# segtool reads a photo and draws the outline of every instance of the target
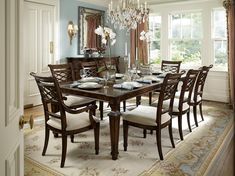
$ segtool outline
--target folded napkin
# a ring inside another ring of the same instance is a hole
[[[114,84],[113,87],[115,88],[124,89],[131,90],[137,88],[144,86],[143,85],[137,82],[124,82],[120,84]]]
[[[137,80],[137,82],[140,82],[150,84],[154,82],[159,82],[160,80],[155,76],[148,75],[150,76],[145,76]]]

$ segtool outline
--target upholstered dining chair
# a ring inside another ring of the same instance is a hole
[[[48,144],[50,131],[61,134],[62,138],[62,154],[60,167],[64,167],[66,157],[67,147],[67,136],[71,136],[71,141],[74,142],[74,134],[81,133],[89,130],[94,129],[95,153],[98,154],[99,152],[99,140],[100,122],[93,114],[97,106],[95,104],[91,104],[87,106],[84,106],[78,109],[72,109],[64,103],[64,98],[60,90],[59,85],[57,81],[54,77],[44,77],[38,76],[32,72],[30,73],[35,79],[39,89],[44,109],[45,121],[45,138],[43,150],[42,155],[44,156],[46,152]],[[59,112],[55,113],[51,111],[48,107],[52,102],[58,104]]]
[[[176,89],[181,76],[181,74],[174,74],[168,73],[164,79],[160,92],[157,107],[140,105],[131,111],[124,112],[122,115],[123,119],[123,124],[124,146],[124,151],[127,151],[128,142],[127,144],[128,136],[128,126],[132,126],[144,129],[144,133],[147,130],[156,130],[156,134],[157,144],[159,155],[161,160],[163,160],[162,148],[161,143],[161,130],[166,127],[168,126],[169,134],[171,143],[173,148],[175,147],[173,138],[172,129],[172,111]],[[163,107],[164,102],[168,102],[168,106]],[[143,136],[146,137],[146,134]]]
[[[178,117],[178,128],[180,136],[180,139],[183,140],[182,122],[182,118],[184,114],[187,114],[187,119],[189,131],[191,132],[190,117],[190,108],[189,104],[191,99],[192,93],[195,83],[197,77],[199,73],[199,70],[196,70],[190,69],[187,73],[183,81],[180,92],[179,93],[179,98],[175,98],[173,106],[172,115]]]
[[[182,61],[174,61],[166,60],[162,60],[161,65],[161,71],[164,72],[175,73],[179,73],[180,69],[180,68]],[[152,103],[152,96],[153,92],[149,92],[149,105],[153,104]],[[155,89],[155,92],[159,92],[160,90],[161,89],[157,89],[156,91]]]
[[[198,75],[192,95],[192,97],[189,103],[189,105],[193,107],[194,120],[195,122],[196,127],[198,127],[197,114],[197,106],[199,106],[200,116],[201,114],[201,119],[204,120],[202,109],[202,103],[203,99],[202,99],[204,87],[207,76],[209,71],[213,66],[214,65],[210,65],[208,66],[204,66],[199,69],[200,71],[200,73]]]
[[[68,82],[71,82],[76,80],[75,77],[71,64],[54,64],[56,65],[49,64],[48,67],[50,68],[52,76],[61,84]],[[78,108],[85,105],[94,104],[95,102],[95,100],[79,96],[69,95],[65,95],[66,101],[63,102],[69,107],[72,108]],[[52,109],[54,112],[58,111],[58,107],[57,106],[53,104]]]

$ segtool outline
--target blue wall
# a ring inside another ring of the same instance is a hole
[[[76,25],[78,22],[78,6],[80,6],[97,9],[101,10],[106,11],[106,7],[98,6],[91,4],[74,0],[60,0],[60,30],[59,28],[60,34],[60,48],[59,55],[61,62],[64,62],[66,57],[75,56],[79,56],[77,55],[78,51],[78,44],[77,37],[72,40],[72,45],[70,45],[69,40],[69,38],[67,32],[67,26],[69,21],[73,21]],[[129,35],[127,36],[125,30],[120,31],[117,29],[115,29],[109,24],[104,25],[112,28],[117,34],[117,38],[116,36],[117,41],[115,45],[113,46],[111,50],[111,54],[117,56],[124,56],[125,48],[125,42],[127,42],[129,47]]]

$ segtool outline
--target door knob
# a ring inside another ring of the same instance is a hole
[[[34,120],[33,115],[30,115],[30,117],[28,121],[24,119],[24,116],[23,115],[20,117],[19,124],[20,129],[23,129],[24,125],[24,124],[29,123],[30,127],[30,129],[32,129],[34,124]]]

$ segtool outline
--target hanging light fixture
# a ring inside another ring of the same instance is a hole
[[[111,0],[109,5],[107,18],[114,26],[114,28],[117,28],[119,25],[119,29],[122,29],[127,28],[128,32],[131,29],[135,29],[137,28],[137,24],[144,23],[147,19],[148,21],[149,12],[149,8],[147,8],[147,2],[144,3],[144,5],[139,2],[141,1],[137,0],[137,3],[136,0],[119,0],[116,5],[115,3],[114,5],[113,0]]]

